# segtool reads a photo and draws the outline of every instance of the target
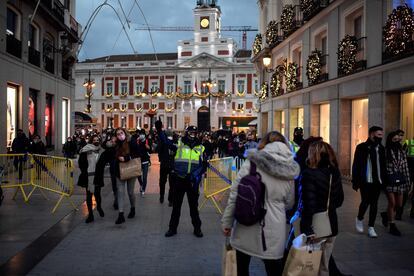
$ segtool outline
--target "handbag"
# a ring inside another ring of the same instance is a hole
[[[119,164],[120,176],[120,180],[124,181],[135,177],[141,176],[142,174],[141,159],[139,158],[135,158],[133,159],[132,159],[127,162],[120,162]]]
[[[307,239],[305,234],[302,234],[295,238],[289,252],[282,275],[285,276],[316,276],[319,274],[319,270],[322,257],[323,249],[322,247],[325,240],[313,243],[306,243]]]
[[[223,249],[222,268],[222,276],[237,276],[237,267],[236,254],[236,250],[234,250],[230,244],[229,239],[227,236],[226,241],[226,242]]]
[[[332,174],[330,175],[329,186],[329,190],[327,203],[327,207],[326,211],[322,212],[315,213],[312,218],[312,227],[315,234],[316,238],[320,238],[325,237],[332,235],[332,231],[328,212],[329,210],[332,181]]]

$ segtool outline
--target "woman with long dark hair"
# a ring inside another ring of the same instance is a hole
[[[323,141],[319,141],[311,144],[308,151],[307,167],[303,170],[301,182],[302,186],[302,202],[303,206],[300,226],[301,232],[311,237],[314,236],[312,224],[313,215],[317,213],[326,211],[327,204],[329,199],[329,205],[328,214],[332,231],[332,235],[327,238],[324,246],[319,275],[329,275],[329,262],[333,249],[335,239],[338,233],[338,219],[336,209],[342,205],[344,198],[340,172],[335,154],[331,146]]]
[[[385,188],[387,193],[388,203],[387,214],[390,234],[397,236],[401,236],[401,232],[397,228],[394,221],[396,209],[402,206],[403,198],[404,193],[408,192],[411,186],[410,177],[406,153],[403,151],[398,132],[392,132],[387,136],[386,145],[386,153],[387,175],[388,177]],[[386,227],[388,225],[384,223]]]

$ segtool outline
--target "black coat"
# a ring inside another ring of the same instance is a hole
[[[77,185],[81,187],[86,188],[88,185],[88,165],[87,152],[84,152],[80,154],[78,160],[78,165],[81,172],[79,176]]]
[[[33,142],[31,143],[29,148],[29,152],[33,154],[47,155],[46,148],[43,142],[41,141],[37,142],[38,143]]]
[[[357,145],[355,152],[352,168],[352,185],[353,189],[357,191],[360,187],[366,185],[368,158],[370,151],[375,145],[369,138],[366,142]],[[385,148],[380,143],[378,151],[379,155],[380,169],[381,179],[385,187],[387,178],[386,159],[385,152]]]
[[[329,212],[328,211],[332,232],[332,236],[336,236],[338,233],[338,221],[336,211],[342,204],[344,200],[344,195],[342,185],[340,171],[336,168],[330,168],[313,169],[307,168],[303,171],[301,180],[302,188],[302,202],[303,206],[301,223],[300,224],[301,232],[307,235],[313,234],[312,225],[312,218],[315,213],[326,211],[329,189],[330,174],[332,173],[332,182],[330,199]]]
[[[25,134],[23,134],[20,136],[15,137],[12,143],[12,149],[13,153],[27,153],[30,145],[29,139],[27,138]]]
[[[94,185],[99,187],[103,187],[104,185],[104,172],[106,164],[111,162],[115,157],[115,152],[113,147],[111,148],[107,148],[100,156],[96,164],[94,179]]]

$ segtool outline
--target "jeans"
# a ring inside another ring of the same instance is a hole
[[[238,276],[248,276],[249,274],[249,266],[251,258],[251,256],[244,253],[240,251],[236,250],[237,273]],[[277,276],[282,275],[283,269],[282,259],[262,259],[265,265],[265,268],[268,276]]]
[[[358,218],[358,220],[363,220],[368,207],[370,207],[369,216],[369,221],[368,226],[370,227],[374,227],[377,214],[378,204],[378,200],[380,195],[381,189],[381,184],[377,183],[365,183],[367,184],[361,186],[360,189],[361,199],[361,203],[359,207]]]
[[[187,192],[187,197],[190,210],[190,214],[194,230],[200,230],[201,226],[201,221],[199,215],[198,207],[198,203],[199,193],[198,188],[193,187],[193,183],[186,179],[181,178],[175,175],[172,177],[174,189],[173,208],[169,225],[170,230],[176,231],[178,226],[181,212],[181,207],[183,202],[184,196]]]
[[[134,190],[135,186],[136,178],[133,178],[123,181],[118,178],[116,178],[117,182],[117,192],[118,204],[119,212],[123,212],[124,210],[124,202],[125,190],[125,186],[127,186],[127,190],[131,208],[135,208],[135,201]]]
[[[141,186],[141,192],[145,192],[147,184],[147,180],[149,165],[149,163],[143,163],[142,166],[142,175],[138,177],[138,180]]]

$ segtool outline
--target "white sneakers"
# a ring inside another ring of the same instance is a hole
[[[362,220],[358,220],[358,218],[356,218],[356,222],[355,226],[358,233],[363,233],[364,231],[363,221]]]
[[[377,238],[378,236],[376,232],[375,231],[374,227],[369,227],[368,230],[368,236],[371,238]]]
[[[362,220],[358,220],[358,218],[356,218],[355,223],[355,227],[357,232],[359,233],[363,233],[364,231],[364,227],[363,222]],[[374,228],[375,227],[368,227],[368,236],[371,238],[377,238],[378,236]]]

